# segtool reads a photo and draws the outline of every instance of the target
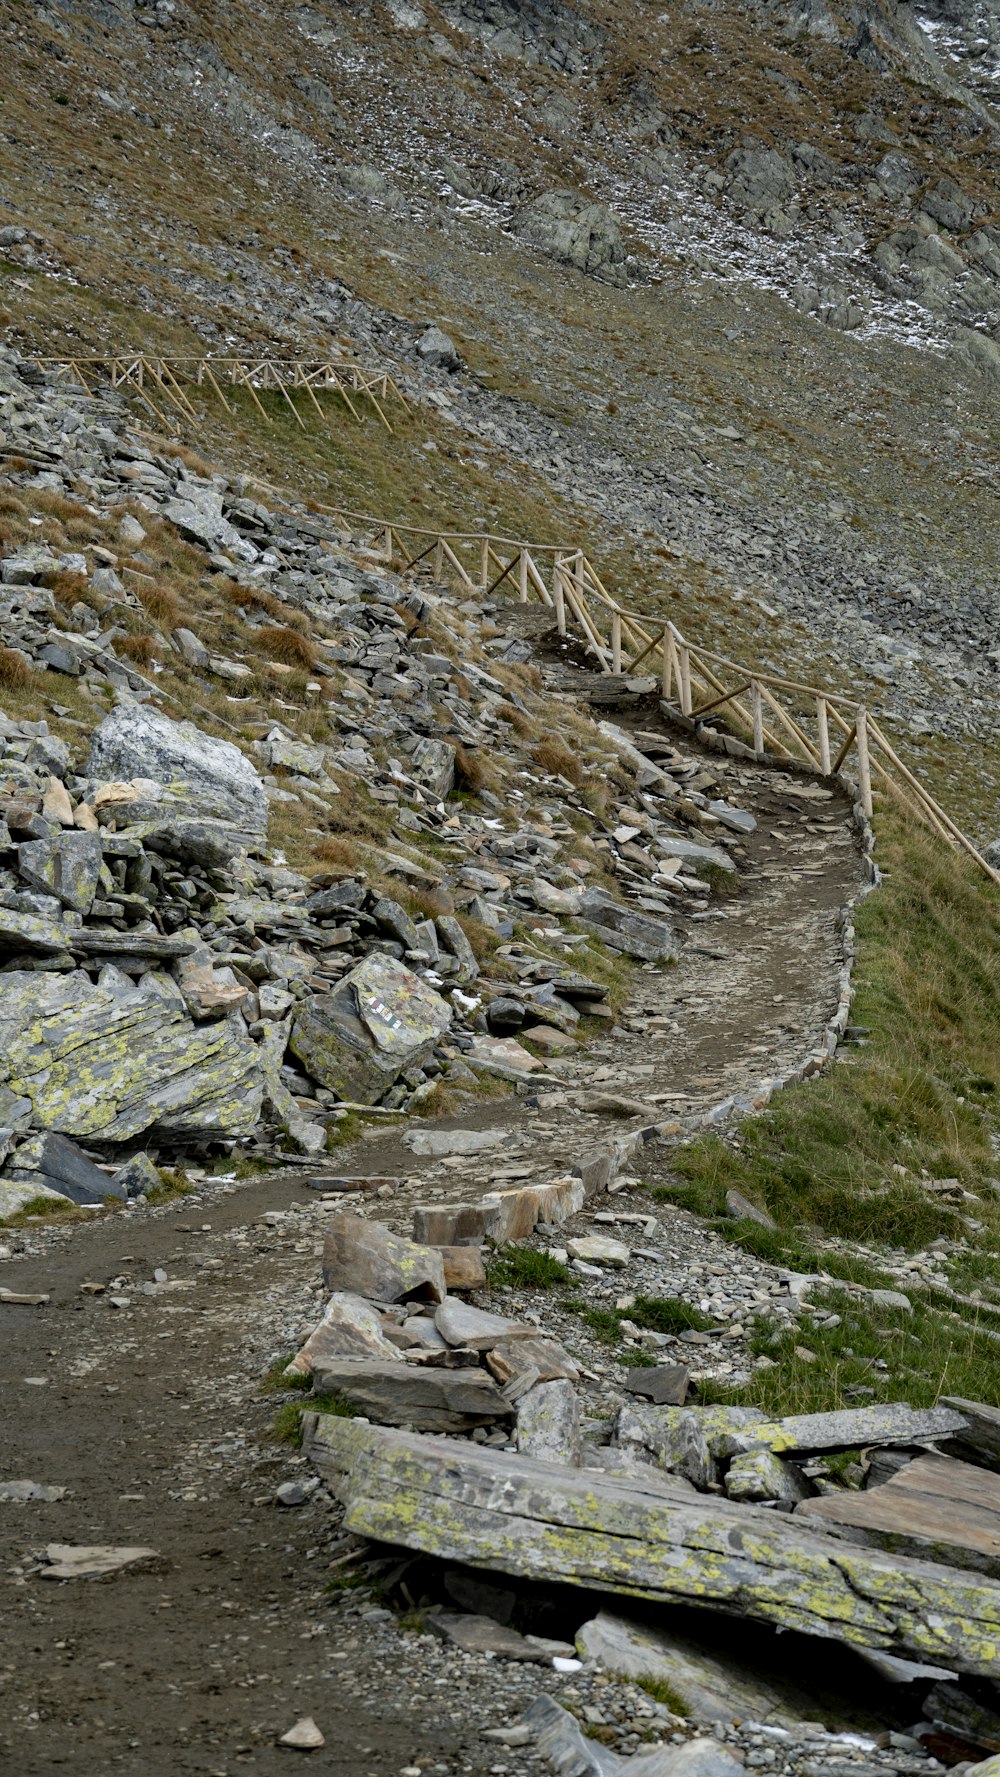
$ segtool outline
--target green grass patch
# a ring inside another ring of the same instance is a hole
[[[301,1420],[304,1412],[310,1411],[331,1416],[352,1418],[357,1416],[356,1410],[345,1400],[335,1395],[317,1397],[311,1395],[308,1402],[293,1399],[284,1403],[275,1417],[272,1429],[272,1437],[277,1441],[298,1444],[301,1440]]]
[[[686,1718],[690,1713],[690,1708],[681,1694],[667,1680],[648,1676],[640,1676],[632,1681],[647,1695],[657,1702],[665,1706],[675,1715]]]
[[[62,1217],[68,1212],[77,1213],[78,1207],[66,1198],[56,1198],[43,1195],[39,1195],[28,1199],[13,1215],[0,1220],[0,1226],[11,1228],[15,1228],[29,1221],[34,1221],[41,1218],[52,1220]]]
[[[942,1394],[954,1394],[1000,1405],[1000,1349],[994,1322],[943,1310],[915,1295],[912,1311],[873,1309],[865,1299],[832,1288],[823,1298],[823,1307],[840,1316],[840,1325],[827,1328],[802,1319],[795,1326],[776,1332],[760,1328],[751,1343],[755,1355],[766,1355],[776,1367],[757,1370],[748,1385],[733,1391],[702,1384],[701,1399],[755,1405],[774,1415],[830,1411],[902,1399],[917,1407],[932,1407]],[[797,1349],[811,1352],[811,1360],[796,1355]]]
[[[261,1385],[264,1392],[286,1392],[290,1390],[305,1391],[312,1387],[312,1377],[310,1372],[298,1372],[286,1373],[288,1364],[292,1361],[291,1357],[283,1357],[276,1360],[263,1375]]]
[[[552,1257],[549,1253],[526,1247],[507,1246],[496,1253],[487,1268],[487,1278],[490,1288],[535,1288],[546,1289],[568,1281],[570,1275],[567,1267]]]
[[[666,1334],[677,1334],[686,1330],[706,1331],[717,1323],[695,1306],[679,1298],[662,1298],[637,1295],[633,1306],[624,1315],[637,1326]]]

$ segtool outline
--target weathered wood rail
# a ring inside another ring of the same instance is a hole
[[[355,420],[363,418],[358,400],[367,400],[390,433],[393,429],[384,408],[390,398],[399,402],[408,414],[411,410],[390,371],[332,358],[309,360],[238,356],[162,356],[142,352],[67,358],[37,357],[31,360],[47,371],[68,377],[92,394],[103,382],[135,391],[143,403],[169,431],[176,433],[183,423],[197,423],[198,417],[187,392],[194,387],[217,399],[230,414],[234,411],[224,389],[245,389],[266,423],[270,417],[257,391],[275,391],[283,397],[300,428],[306,429],[306,420],[292,396],[298,391],[307,418],[330,421],[317,395],[325,391],[340,397]]]
[[[584,549],[575,545],[541,545],[483,532],[441,531],[379,518],[338,507],[323,507],[380,561],[406,572],[420,571],[482,598],[509,588],[522,604],[536,599],[551,610],[558,635],[573,633],[604,675],[631,677],[640,672],[658,679],[662,697],[693,723],[724,713],[730,728],[761,758],[766,753],[822,775],[842,772],[853,757],[858,799],[866,816],[873,818],[875,788],[891,795],[909,816],[918,818],[950,846],[969,855],[989,878],[1000,885],[1000,876],[899,756],[867,703],[856,696],[758,670],[689,639],[673,621],[626,609],[611,596]]]

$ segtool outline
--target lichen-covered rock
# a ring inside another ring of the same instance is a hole
[[[263,1085],[256,1049],[243,1028],[231,1020],[195,1027],[178,1004],[137,988],[124,994],[92,987],[85,976],[75,975],[41,988],[38,975],[3,976],[0,988],[0,1030],[6,1037],[0,1062],[12,1090],[31,1101],[34,1126],[100,1142],[121,1142],[146,1131],[179,1139],[249,1135],[259,1116]]]
[[[348,1101],[371,1104],[383,1096],[406,1065],[420,1061],[451,1022],[451,1009],[441,996],[391,956],[375,952],[364,959],[329,993],[307,1001],[293,1020],[289,1046],[313,1078]]]
[[[446,1296],[441,1253],[392,1234],[385,1226],[346,1211],[332,1218],[324,1244],[323,1271],[324,1286],[334,1292],[346,1292],[384,1303],[421,1299],[441,1304]]]
[[[235,744],[208,736],[188,721],[177,723],[149,705],[128,704],[117,707],[99,725],[92,738],[87,767],[88,777],[103,782],[148,778],[164,788],[166,798],[190,816],[223,821],[259,839],[267,833],[268,800],[262,781],[250,762]]]
[[[582,1440],[580,1402],[572,1383],[564,1377],[538,1383],[518,1400],[516,1412],[516,1439],[519,1452],[542,1461],[578,1466],[581,1460]]]
[[[23,879],[37,889],[56,898],[66,908],[84,914],[90,911],[98,887],[103,859],[101,840],[95,832],[64,831],[53,840],[39,839],[18,846],[18,870]]]

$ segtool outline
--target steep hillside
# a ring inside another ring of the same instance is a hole
[[[269,467],[368,510],[427,512],[475,527],[503,506],[555,534],[547,503],[621,559],[627,585],[756,658],[791,659],[838,682],[877,684],[947,800],[989,838],[995,599],[989,520],[998,461],[994,386],[998,256],[994,219],[998,141],[990,100],[991,30],[973,14],[924,21],[907,6],[700,9],[422,6],[260,9],[105,5],[7,13],[3,282],[10,332],[23,350],[86,353],[132,345],[171,351],[344,351],[401,365],[419,402],[418,430],[349,476],[337,438],[302,455],[285,435]],[[432,320],[449,332],[469,368],[432,367],[416,344]],[[939,734],[980,738],[982,760],[935,744]],[[252,414],[236,456],[269,450]],[[234,442],[207,423],[201,441],[224,453]]]

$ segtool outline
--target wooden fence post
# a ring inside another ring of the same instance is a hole
[[[613,674],[620,675],[622,666],[622,620],[620,610],[614,609],[612,613],[611,624],[611,670]]]
[[[553,601],[556,617],[557,632],[561,637],[566,635],[566,624],[563,570],[562,558],[558,554],[554,557],[553,566]]]
[[[827,705],[825,698],[819,696],[816,701],[820,762],[821,769],[824,775],[829,776],[831,772],[831,759]]]
[[[433,570],[435,581],[440,584],[443,577],[444,555],[443,542],[440,536],[435,543]]]
[[[690,664],[690,654],[688,646],[680,642],[677,647],[680,702],[681,713],[686,716],[691,716],[692,706]]]
[[[753,723],[753,747],[755,753],[759,759],[764,754],[763,705],[760,685],[755,679],[750,685],[752,719]]]
[[[487,592],[490,581],[490,544],[488,536],[483,536],[481,543],[480,583],[483,596]]]
[[[866,818],[870,820],[873,815],[873,809],[866,709],[863,705],[858,707],[856,722],[856,744],[858,759],[859,794],[862,810]]]
[[[519,552],[518,569],[518,596],[520,604],[526,604],[528,600],[528,553],[526,548],[522,546]]]

